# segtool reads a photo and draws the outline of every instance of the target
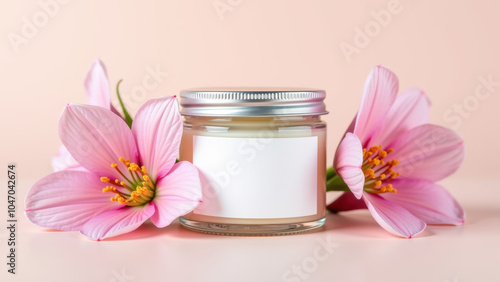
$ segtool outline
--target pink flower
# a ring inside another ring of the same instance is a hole
[[[87,73],[84,84],[87,96],[88,104],[93,105],[100,106],[110,110],[116,114],[121,116],[111,103],[110,92],[110,87],[104,64],[97,58],[92,64]],[[54,171],[58,171],[66,169],[80,170],[83,169],[70,154],[64,145],[61,145],[58,153],[52,160],[52,164]]]
[[[182,133],[182,122],[175,97],[166,97],[148,101],[140,108],[130,129],[123,119],[109,110],[98,106],[69,104],[64,110],[59,123],[59,133],[61,140],[73,157],[85,170],[64,170],[50,174],[33,185],[26,198],[26,214],[29,220],[39,226],[71,231],[78,231],[92,239],[97,240],[129,232],[137,228],[149,218],[158,227],[165,227],[176,218],[193,210],[201,200],[201,186],[197,170],[190,162],[175,163]]]
[[[334,166],[337,175],[328,181],[328,187],[340,187],[346,184],[351,191],[343,194],[328,207],[334,211],[344,211],[362,208],[367,208],[379,225],[391,233],[403,237],[410,238],[424,230],[427,224],[463,224],[465,215],[463,210],[456,200],[442,187],[435,183],[456,171],[464,158],[464,142],[454,131],[435,125],[428,124],[430,103],[425,93],[415,88],[408,89],[397,96],[399,84],[397,77],[389,68],[378,66],[372,70],[365,83],[360,107],[358,113],[339,146],[335,155]]]

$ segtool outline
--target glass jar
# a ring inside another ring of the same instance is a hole
[[[192,162],[198,169],[203,189],[203,201],[195,210],[180,219],[182,225],[193,230],[217,234],[232,235],[281,235],[302,232],[317,228],[324,224],[326,199],[325,183],[326,163],[326,124],[320,119],[321,115],[327,114],[324,103],[325,92],[320,90],[295,89],[194,89],[181,92],[181,113],[184,117],[184,129],[180,152],[180,159]]]

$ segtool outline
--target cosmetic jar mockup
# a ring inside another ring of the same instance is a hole
[[[203,189],[202,202],[194,211],[180,218],[181,224],[190,229],[202,232],[229,235],[281,235],[302,232],[317,228],[324,224],[326,199],[325,183],[326,163],[326,124],[319,117],[328,113],[324,104],[325,92],[321,90],[299,89],[187,89],[181,92],[181,113],[184,117],[184,128],[180,151],[181,160],[191,161],[198,169]]]

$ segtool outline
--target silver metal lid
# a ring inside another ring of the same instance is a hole
[[[226,116],[230,117],[245,116],[292,116],[323,115],[328,113],[325,106],[324,101],[326,94],[324,90],[308,89],[278,88],[277,89],[267,88],[243,88],[239,89],[229,88],[200,88],[198,89],[190,89],[181,91],[180,96],[181,114],[187,116]]]

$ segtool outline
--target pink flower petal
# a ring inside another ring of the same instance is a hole
[[[177,156],[182,135],[182,119],[179,113],[178,104],[175,97],[167,97],[163,98],[149,100],[139,109],[132,126],[132,131],[136,139],[140,154],[141,164],[145,166],[152,178],[157,180],[165,176],[170,170],[174,164]]]
[[[366,205],[363,200],[357,199],[352,192],[345,192],[333,202],[327,206],[328,209],[335,212],[347,211],[359,209],[367,209]]]
[[[384,146],[390,144],[396,137],[409,130],[417,126],[429,123],[430,111],[430,102],[426,94],[421,90],[417,88],[410,88],[399,95],[382,123],[382,126],[374,134],[366,148],[373,146],[380,145]]]
[[[457,170],[462,162],[465,154],[463,139],[453,131],[443,127],[429,124],[425,124],[414,128],[402,134],[388,146],[396,150],[386,158],[400,160],[400,164],[393,169],[400,172],[403,178],[416,178],[437,181],[451,174]]]
[[[363,151],[360,141],[357,136],[351,133],[346,133],[346,135],[341,142],[336,152],[334,160],[334,167],[337,174],[342,178],[349,188],[358,199],[360,199],[362,195],[364,185],[365,177],[361,166],[363,162]]]
[[[119,158],[122,157],[133,162],[137,162],[137,148],[132,134],[125,121],[108,110],[97,106],[71,104],[66,107],[59,121],[59,135],[61,140],[71,154],[78,163],[87,169],[93,172],[102,174],[111,178],[121,178],[117,171],[110,167],[111,163],[119,163],[122,170],[126,170],[125,166],[119,162]]]
[[[381,227],[382,227],[392,234],[406,238],[410,238],[418,234],[424,230],[426,226],[425,222],[416,217],[403,208],[379,196],[368,193],[364,193],[363,199],[373,217]]]
[[[190,212],[201,202],[202,194],[202,190],[198,172],[195,166],[188,162],[183,161],[174,165],[170,173],[158,181],[157,188],[153,202],[156,207],[156,213],[151,217],[151,221],[158,227],[164,227],[170,224],[176,218]]]
[[[428,224],[447,224],[460,225],[464,223],[465,213],[459,203],[452,197],[450,193],[441,186],[431,181],[403,179],[399,180],[396,179],[392,181],[393,186],[397,189],[398,193],[385,193],[382,197],[404,208]]]
[[[112,106],[110,98],[110,87],[109,82],[104,64],[98,59],[92,63],[90,68],[87,73],[84,83],[87,95],[88,103],[92,105],[100,106],[110,110],[116,114],[120,115],[114,107]]]
[[[70,171],[66,170],[50,174],[33,185],[26,196],[25,204],[27,217],[33,223],[40,226],[62,230],[80,230],[83,225],[96,215],[103,212],[120,208],[122,205],[118,203],[110,201],[110,195],[102,192],[102,189],[105,185],[101,182],[99,177],[92,173],[83,171]]]
[[[344,135],[345,137],[345,134],[349,133],[353,133],[354,131],[354,130],[356,123],[357,115],[356,115],[347,129]]]
[[[64,145],[59,146],[59,151],[57,155],[52,158],[52,164],[54,171],[59,171],[67,169],[78,170],[82,170],[83,168],[76,161],[71,155]]]
[[[372,70],[365,82],[360,107],[356,119],[356,123],[353,134],[354,132],[362,142],[365,147],[365,143],[378,128],[396,99],[397,91],[398,93],[399,82],[397,77],[391,70],[384,66],[375,66]]]
[[[155,213],[155,206],[148,203],[144,206],[130,207],[124,207],[120,209],[102,213],[93,218],[84,225],[80,231],[84,235],[94,240],[100,240],[114,236],[116,236],[130,232],[136,229]]]

